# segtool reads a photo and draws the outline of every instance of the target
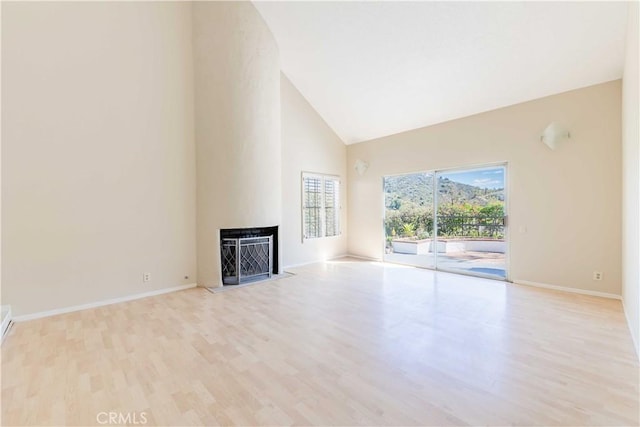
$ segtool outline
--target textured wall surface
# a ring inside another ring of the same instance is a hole
[[[219,229],[226,228],[259,227],[280,225],[282,197],[281,170],[280,103],[280,66],[277,46],[268,28],[250,2],[194,2],[193,11],[195,87],[195,135],[197,158],[197,245],[198,284],[205,286],[221,286],[219,247]]]

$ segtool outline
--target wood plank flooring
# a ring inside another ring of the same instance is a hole
[[[424,270],[345,259],[293,269],[295,276],[217,294],[199,288],[110,306],[15,324],[2,347],[2,425],[104,425],[108,424],[185,425],[616,425],[638,426],[638,363],[619,301],[551,291]]]

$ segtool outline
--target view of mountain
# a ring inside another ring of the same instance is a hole
[[[388,209],[397,210],[418,207],[431,207],[433,202],[433,179],[431,174],[418,173],[413,174],[389,177],[385,177],[385,202]],[[456,205],[466,203],[481,207],[500,202],[504,202],[504,188],[484,188],[454,181],[446,177],[439,177],[437,185],[439,190],[438,203],[442,205]]]

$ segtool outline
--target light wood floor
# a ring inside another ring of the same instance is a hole
[[[619,301],[557,292],[429,271],[346,260],[294,269],[296,276],[214,295],[201,288],[17,324],[2,346],[2,425],[97,425],[100,412],[118,412],[141,424],[143,412],[148,425],[575,425],[638,425],[638,365]]]

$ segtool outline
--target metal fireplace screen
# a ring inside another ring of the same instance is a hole
[[[221,255],[223,283],[225,285],[237,284],[271,277],[272,267],[272,236],[264,237],[228,238],[222,238]]]

